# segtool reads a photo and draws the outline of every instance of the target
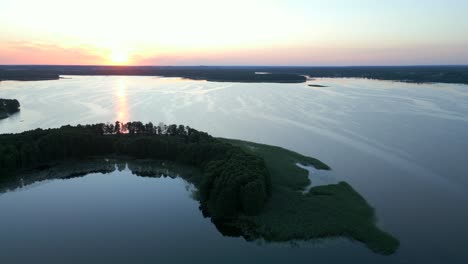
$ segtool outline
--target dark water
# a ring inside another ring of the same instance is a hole
[[[116,170],[109,173],[91,173],[83,176],[66,179],[42,179],[36,182],[26,179],[18,180],[19,186],[11,185],[9,190],[0,195],[0,209],[2,213],[0,229],[0,255],[3,263],[33,263],[39,259],[44,263],[100,263],[107,261],[114,263],[126,263],[135,261],[149,263],[178,261],[182,263],[192,261],[214,263],[232,263],[256,261],[282,262],[291,259],[304,263],[319,252],[326,253],[324,246],[334,242],[326,241],[315,241],[315,243],[267,244],[261,241],[248,242],[241,238],[225,237],[216,228],[209,218],[204,218],[194,197],[196,190],[192,184],[179,177],[139,177],[134,174],[127,168],[121,171]],[[355,247],[358,251],[363,249],[358,245],[352,245],[349,249]],[[20,186],[24,181],[28,181],[28,185]]]
[[[376,255],[359,243],[338,239],[315,242],[286,244],[267,244],[260,242],[247,242],[240,238],[223,237],[209,219],[204,218],[181,179],[139,178],[123,172],[66,180],[58,180],[0,195],[0,235],[0,257],[10,261],[6,256],[45,256],[58,261],[71,255],[77,260],[89,260],[89,254],[108,260],[126,262],[143,259],[156,261],[185,260],[200,262],[254,262],[341,263],[351,261],[355,263],[468,263],[468,225],[468,86],[449,84],[411,84],[353,79],[321,79],[313,82],[329,87],[309,87],[305,84],[246,84],[201,82],[173,79],[155,79],[148,77],[74,77],[70,80],[38,82],[1,82],[0,97],[17,98],[22,104],[22,113],[0,122],[0,133],[24,131],[38,127],[55,127],[66,124],[105,122],[120,119],[186,124],[217,136],[235,138],[282,146],[322,160],[332,167],[331,177],[347,181],[375,208],[379,226],[399,238],[401,246],[395,255],[385,257]]]

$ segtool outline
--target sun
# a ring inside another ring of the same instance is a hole
[[[115,65],[123,65],[128,64],[129,60],[129,54],[125,50],[119,49],[115,49],[111,51],[110,58],[110,62]]]

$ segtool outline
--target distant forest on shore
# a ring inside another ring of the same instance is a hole
[[[63,75],[113,75],[146,76],[177,77],[199,80],[203,80],[219,82],[271,83],[302,83],[307,81],[307,77],[312,78],[362,78],[419,83],[449,83],[468,84],[468,66],[364,66],[342,67],[310,67],[254,66],[250,67],[244,66],[127,66],[60,66],[44,65],[40,66],[28,65],[2,65],[0,69],[0,81],[11,80],[29,81],[40,80],[57,80]],[[269,74],[257,74],[259,72]]]

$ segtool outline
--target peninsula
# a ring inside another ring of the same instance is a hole
[[[94,157],[116,158],[121,157],[159,161],[164,160],[191,166],[201,173],[187,179],[194,184],[197,189],[196,197],[204,214],[211,219],[221,233],[228,235],[243,237],[248,240],[285,241],[332,237],[346,237],[363,243],[374,252],[382,254],[393,254],[400,244],[396,239],[376,226],[374,211],[360,195],[348,184],[344,182],[314,187],[303,193],[310,182],[307,171],[295,165],[313,166],[320,170],[330,170],[329,166],[319,160],[277,147],[236,140],[218,138],[184,125],[154,125],[150,123],[132,122],[124,123],[116,122],[112,124],[103,124],[66,126],[56,129],[38,129],[17,134],[0,134],[0,182],[14,181],[20,174],[24,183],[24,176],[59,166],[65,162],[84,160]],[[161,175],[159,170],[153,170],[148,166],[130,166],[135,174],[148,177]],[[88,170],[84,168],[62,177],[72,177],[86,174]],[[91,168],[90,171],[106,171],[113,167],[104,163],[104,169]]]

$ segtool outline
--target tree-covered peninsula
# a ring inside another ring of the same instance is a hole
[[[0,97],[0,119],[2,119],[6,118],[12,114],[13,114],[19,111],[20,109],[20,104],[18,100],[14,99],[1,99]]]
[[[206,133],[182,125],[154,126],[150,123],[145,125],[140,122],[131,122],[124,124],[118,122],[110,125],[100,124],[81,126],[65,126],[58,129],[50,129],[44,130],[38,129],[18,134],[0,135],[0,171],[1,175],[16,173],[21,170],[43,166],[61,160],[76,159],[99,155],[123,155],[138,158],[148,158],[175,161],[194,166],[203,170],[204,174],[203,180],[200,184],[201,201],[214,218],[229,218],[241,213],[249,215],[258,214],[263,207],[270,189],[269,174],[262,159],[244,151],[240,148],[214,138]]]
[[[310,181],[305,170],[297,166],[298,163],[320,169],[330,169],[327,165],[316,159],[308,157],[277,147],[242,141],[216,138],[190,127],[181,125],[145,124],[139,122],[119,123],[105,124],[66,126],[56,129],[38,129],[17,134],[0,134],[0,182],[7,182],[20,177],[24,184],[24,176],[56,167],[67,162],[83,161],[93,157],[126,158],[153,160],[155,164],[162,160],[174,162],[193,167],[200,172],[184,179],[193,183],[197,189],[196,197],[205,216],[210,217],[220,232],[226,235],[242,236],[248,240],[263,239],[267,241],[277,242],[341,236],[362,242],[375,252],[383,254],[392,254],[398,247],[399,243],[395,238],[376,227],[374,211],[361,196],[346,183],[342,183],[314,187],[304,192]],[[104,173],[116,167],[103,164],[101,169],[94,167],[89,169],[75,170],[59,177],[73,177],[96,171]],[[137,175],[148,177],[161,175],[160,171],[141,165],[128,166]]]

